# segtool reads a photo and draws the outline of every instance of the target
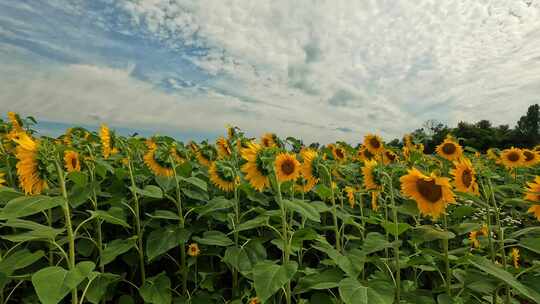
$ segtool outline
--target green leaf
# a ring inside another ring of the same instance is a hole
[[[106,222],[111,224],[118,225],[128,228],[130,228],[130,225],[123,219],[117,217],[113,214],[107,211],[101,210],[94,211],[90,210],[87,211],[93,216],[93,217],[98,218]]]
[[[298,266],[296,262],[292,261],[284,265],[278,265],[268,261],[264,261],[256,264],[253,269],[253,276],[256,293],[262,303],[264,303],[283,286],[292,279],[297,270]]]
[[[76,288],[91,273],[95,266],[92,262],[80,262],[73,270],[69,271],[61,267],[53,266],[44,268],[33,274],[32,279],[32,283],[40,301],[44,304],[57,304],[72,290]]]
[[[40,196],[25,196],[16,198],[8,202],[0,214],[0,219],[14,219],[31,215],[49,209],[62,205],[64,203],[64,199],[61,197],[52,197],[44,196],[38,195]]]
[[[540,294],[526,286],[521,283],[508,272],[503,269],[485,258],[480,256],[472,256],[469,260],[472,265],[504,282],[510,286],[522,295],[536,302],[536,303],[540,303]]]
[[[180,219],[178,215],[178,214],[168,210],[157,210],[152,214],[147,214],[150,218],[157,219],[174,220],[178,221]]]
[[[361,270],[361,268],[357,267],[358,265],[353,264],[351,260],[348,256],[343,255],[339,252],[325,240],[318,240],[317,245],[312,245],[312,247],[320,251],[325,252],[334,263],[349,276],[355,278],[357,277]]]
[[[536,234],[540,235],[540,226],[536,227],[529,227],[516,231],[511,234],[510,233],[510,238],[516,238],[523,235],[527,235]]]
[[[420,243],[428,241],[436,240],[441,239],[451,239],[455,238],[455,234],[449,231],[445,231],[441,229],[428,225],[419,226],[414,228],[413,229],[412,237],[413,241]]]
[[[103,266],[109,263],[114,261],[116,257],[128,251],[132,248],[135,247],[137,238],[136,236],[124,240],[118,239],[106,244],[105,245],[100,261],[100,266]]]
[[[164,271],[156,276],[149,278],[147,278],[143,286],[138,290],[145,303],[158,304],[170,304],[172,300],[171,289],[171,282]]]
[[[12,188],[3,186],[0,186],[0,205],[4,205],[9,202],[9,201],[19,197],[23,197],[25,195],[24,194]]]
[[[366,238],[362,246],[362,251],[367,255],[384,249],[392,247],[392,243],[388,242],[385,237],[385,236],[379,233],[375,232],[371,232],[366,235]]]
[[[540,254],[540,238],[525,238],[520,240],[519,245],[522,247],[535,252],[536,253]]]
[[[204,245],[225,246],[223,247],[229,246],[233,244],[233,241],[229,238],[222,232],[218,231],[210,231],[203,233],[203,238],[197,237],[193,237],[194,240],[199,243]]]
[[[290,210],[292,210],[298,213],[304,217],[315,222],[321,223],[320,222],[320,215],[317,209],[306,202],[299,200],[294,200],[296,201],[292,202],[289,200],[283,200],[282,203]]]
[[[5,274],[9,276],[16,270],[21,269],[27,267],[31,265],[40,259],[44,256],[44,252],[40,250],[36,251],[32,253],[28,249],[24,249],[15,252],[4,258],[0,261],[0,272]]]
[[[199,214],[198,217],[199,218],[209,213],[218,211],[222,210],[226,210],[233,207],[234,206],[234,202],[225,198],[220,196],[221,197],[216,197],[203,206],[196,209],[196,212]]]
[[[182,180],[206,192],[208,191],[207,188],[207,183],[201,179],[200,179],[196,177],[192,176],[187,178],[182,178]]]
[[[362,285],[355,279],[350,278],[346,278],[339,283],[339,292],[342,300],[347,304],[392,304],[394,296],[393,293],[384,295],[379,293],[374,289]]]
[[[74,171],[67,174],[67,179],[71,181],[76,185],[80,187],[85,187],[88,182],[88,175],[83,172],[80,172]]]
[[[152,261],[157,257],[165,253],[171,249],[181,245],[185,243],[189,239],[190,233],[188,230],[173,225],[169,225],[169,226],[152,231],[148,236],[146,243],[146,252],[148,261]]]
[[[343,278],[343,272],[337,269],[333,268],[332,269],[328,269],[321,272],[317,272],[312,274],[301,277],[295,289],[295,293],[302,293],[306,292],[310,290],[326,290],[332,288],[338,287],[339,283]]]
[[[324,200],[329,198],[332,194],[331,189],[324,185],[320,184],[316,186],[315,185],[314,192],[318,194],[320,198]]]
[[[237,231],[241,231],[248,230],[268,225],[269,216],[268,218],[268,216],[261,215],[249,220],[243,222],[237,227]]]
[[[202,201],[206,201],[205,202],[209,199],[208,193],[205,191],[198,189],[194,189],[182,188],[182,193],[183,193],[188,197],[194,200]]]
[[[137,187],[130,186],[129,188],[134,192],[145,197],[159,199],[163,198],[163,194],[162,190],[158,186],[152,185],[148,185],[143,188],[145,189],[141,189]]]
[[[121,280],[121,278],[119,275],[110,273],[100,273],[92,282],[87,291],[86,296],[86,300],[94,304],[100,304],[101,300],[105,295],[109,286]]]
[[[18,229],[25,229],[30,231],[22,232],[17,234],[9,235],[2,235],[1,237],[12,242],[21,242],[33,240],[44,239],[55,239],[57,235],[61,234],[65,229],[58,229],[52,228],[48,226],[42,225],[32,221],[22,220],[18,219],[14,219],[2,224],[2,226],[10,227]]]
[[[395,236],[396,232],[396,227],[395,223],[391,222],[383,223],[381,225],[385,230],[388,233]],[[411,227],[409,224],[405,223],[398,223],[398,236],[410,229]]]

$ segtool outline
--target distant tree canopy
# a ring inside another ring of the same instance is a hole
[[[459,139],[462,145],[471,147],[479,151],[485,152],[489,148],[497,148],[502,149],[512,147],[531,148],[540,143],[540,107],[537,103],[529,107],[526,114],[521,117],[513,129],[508,125],[503,125],[493,126],[491,122],[487,120],[481,120],[475,123],[459,122],[455,128],[451,128],[435,120],[429,120],[424,123],[422,127],[412,132],[413,137],[424,144],[426,153],[432,153],[438,144],[440,144],[446,137],[449,134]],[[389,143],[395,144],[400,142],[395,139]]]

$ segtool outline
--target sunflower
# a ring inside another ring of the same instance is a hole
[[[109,128],[104,124],[102,124],[100,128],[100,135],[102,147],[102,154],[105,159],[107,159],[111,154],[112,147],[111,146],[111,137]]]
[[[355,200],[355,192],[354,188],[350,187],[351,186],[346,186],[344,189],[344,191],[346,194],[348,201],[349,204],[351,208],[354,208],[356,203]]]
[[[249,304],[259,304],[261,303],[258,297],[253,297],[255,298],[251,298]]]
[[[398,159],[396,154],[390,150],[385,150],[383,154],[383,161],[385,165],[395,162]]]
[[[292,180],[296,180],[300,175],[300,162],[296,158],[295,154],[285,153],[281,153],[276,156],[274,166],[277,179],[279,182],[283,182]]]
[[[476,181],[476,172],[469,159],[465,158],[462,158],[458,161],[454,161],[455,168],[450,171],[450,173],[453,177],[456,190],[462,192],[471,193],[477,195],[479,194],[478,189],[478,185]]]
[[[303,160],[300,170],[302,176],[305,180],[305,184],[303,186],[303,192],[307,192],[313,188],[317,184],[319,180],[318,173],[318,169],[316,165],[317,159],[320,157],[316,151],[309,149],[307,149],[302,151],[300,155]]]
[[[265,133],[261,138],[261,142],[262,146],[266,148],[273,147],[277,146],[276,139],[276,135],[272,133]]]
[[[520,256],[519,249],[514,247],[515,248],[512,248],[510,255],[512,259],[514,268],[519,268],[519,262]]]
[[[181,156],[180,155],[177,149],[176,144],[173,144],[170,149],[170,152],[174,160],[177,164],[181,164],[185,162],[185,158]]]
[[[458,159],[462,156],[463,152],[463,148],[456,142],[450,137],[447,137],[441,144],[436,147],[436,151],[438,155],[450,161],[454,161]]]
[[[249,142],[246,148],[241,149],[241,157],[248,162],[242,165],[241,171],[247,175],[245,177],[249,182],[256,190],[261,191],[269,185],[269,181],[268,176],[270,172],[262,166],[262,161],[259,156],[263,150],[262,146],[258,144]]]
[[[539,152],[540,152],[540,145],[536,145],[533,149],[534,151]]]
[[[215,161],[215,150],[210,145],[196,151],[196,157],[198,161],[202,166],[209,167],[211,164],[214,159]]]
[[[0,186],[5,185],[6,183],[5,177],[4,179],[5,174],[6,173],[2,172],[0,174]]]
[[[523,165],[526,167],[530,167],[536,165],[540,160],[540,156],[538,153],[538,152],[527,149],[523,149],[522,152],[524,158],[523,161]]]
[[[219,156],[223,158],[231,157],[232,153],[229,143],[226,138],[220,137],[219,137],[216,142],[216,144]]]
[[[512,147],[513,148],[503,150],[500,156],[500,161],[505,167],[510,168],[514,168],[519,167],[523,164],[524,158],[524,156],[521,150],[521,149],[516,148]]]
[[[484,224],[480,230],[471,231],[469,234],[469,239],[471,243],[474,248],[480,248],[480,242],[478,238],[480,236],[488,236],[488,230],[487,225]]]
[[[20,133],[18,138],[13,140],[18,144],[15,155],[18,161],[16,166],[20,184],[26,195],[27,194],[39,194],[48,187],[46,181],[41,177],[39,169],[40,165],[38,157],[39,143],[38,141],[34,141],[30,136],[25,133]]]
[[[173,176],[174,173],[172,168],[165,167],[161,163],[156,160],[156,152],[158,148],[157,144],[151,140],[147,140],[146,144],[148,148],[147,152],[144,154],[143,158],[144,162],[147,166],[155,175],[160,176],[166,176],[168,177]]]
[[[539,222],[540,220],[540,205],[534,205],[530,207],[527,212],[530,213],[534,214],[534,215]]]
[[[79,154],[74,151],[68,150],[64,152],[64,157],[65,167],[67,172],[79,172],[81,169],[79,158]]]
[[[200,250],[198,244],[196,243],[192,243],[188,246],[187,253],[188,255],[194,257],[198,256],[200,254]]]
[[[68,146],[71,146],[72,144],[72,128],[68,128],[65,133],[63,137],[62,138],[64,144]]]
[[[374,156],[367,148],[362,146],[359,150],[358,153],[358,159],[365,162],[366,161],[368,161],[374,158],[375,154]]]
[[[408,174],[403,176],[400,178],[401,186],[401,190],[404,195],[415,200],[419,209],[421,214],[428,215],[435,219],[436,219],[445,211],[447,204],[454,201],[454,195],[452,191],[449,178],[439,177],[432,173],[431,176],[427,176],[415,168],[408,170]]]
[[[380,182],[376,180],[374,173],[374,169],[377,165],[377,161],[372,160],[364,162],[364,167],[360,170],[362,170],[364,187],[368,190],[380,190],[381,188]]]
[[[527,182],[527,187],[525,190],[525,195],[524,199],[527,200],[534,202],[540,202],[540,176],[536,176],[534,181],[532,182]]]
[[[384,146],[382,140],[379,136],[371,134],[367,134],[364,138],[364,140],[363,144],[371,154],[377,155],[382,153],[384,150]]]
[[[372,191],[371,194],[371,206],[372,210],[377,211],[378,209],[378,205],[377,200],[378,202],[379,191]]]
[[[411,134],[405,134],[403,138],[403,142],[405,147],[409,147],[409,148],[413,146],[414,145],[413,142],[413,138]]]
[[[232,168],[228,166],[226,166],[224,162],[216,161],[211,164],[208,170],[209,176],[210,181],[216,186],[220,189],[225,192],[231,192],[234,190],[235,186],[238,182],[238,178],[236,177]]]
[[[333,145],[332,144],[331,149],[333,158],[337,161],[340,162],[344,161],[346,158],[346,152],[343,148]]]

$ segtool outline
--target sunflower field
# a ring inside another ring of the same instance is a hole
[[[250,138],[233,126],[214,142],[180,142],[168,136],[119,136],[103,124],[97,133],[75,126],[57,138],[35,135],[35,119],[10,112],[6,121],[0,121],[0,303],[122,303],[237,303],[389,304],[394,303],[446,304],[451,303],[540,303],[540,154],[533,148],[490,149],[484,153],[460,145],[460,139],[448,136],[432,155],[424,154],[422,143],[407,135],[400,146],[387,146],[379,136],[368,134],[356,148],[344,142],[307,146],[295,138],[282,139],[269,132],[259,139]]]

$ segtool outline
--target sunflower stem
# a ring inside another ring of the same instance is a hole
[[[135,190],[137,186],[136,185],[133,172],[132,164],[131,155],[128,154],[128,169],[130,178],[131,186],[131,190],[133,197],[134,203],[135,221],[135,225],[137,237],[137,244],[139,259],[140,276],[141,282],[141,287],[145,283],[146,277],[144,256],[143,237],[143,233],[141,228],[140,213],[140,205],[139,201],[138,196]]]
[[[396,294],[395,292],[396,299],[396,303],[400,304],[401,282],[401,274],[400,261],[399,226],[398,219],[397,206],[395,201],[393,185],[391,176],[385,172],[386,177],[387,176],[390,194],[392,209],[394,225],[394,253],[396,273],[395,275],[396,281]]]
[[[452,277],[450,265],[449,260],[449,241],[447,237],[442,240],[443,244],[444,258],[445,266],[446,278],[445,282],[446,290],[448,296],[451,297],[451,277]],[[448,227],[447,216],[446,211],[443,215],[443,223],[445,231],[446,232],[448,232]]]
[[[176,198],[176,203],[179,219],[179,226],[182,231],[185,227],[185,220],[183,212],[182,199],[180,183],[178,177],[176,170],[177,164],[173,157],[169,156],[169,161],[171,162],[173,169],[173,175],[175,180],[176,192],[177,197]],[[188,280],[188,271],[186,257],[186,245],[183,240],[180,244],[180,253],[181,265],[182,285],[183,295],[188,295],[187,278]]]
[[[66,186],[64,172],[61,165],[60,161],[56,158],[55,163],[60,185],[61,190],[64,201],[63,210],[65,219],[65,223],[67,234],[69,250],[69,254],[68,267],[70,271],[75,269],[75,242],[72,223],[71,218],[70,208]],[[78,299],[77,288],[72,289],[72,304],[78,304]]]
[[[282,200],[281,187],[281,183],[275,177],[276,191],[276,198],[280,207],[281,211],[282,222],[283,256],[283,265],[289,264],[290,254],[288,230],[287,209]],[[285,299],[287,304],[291,304],[291,286],[289,280],[285,287]]]

